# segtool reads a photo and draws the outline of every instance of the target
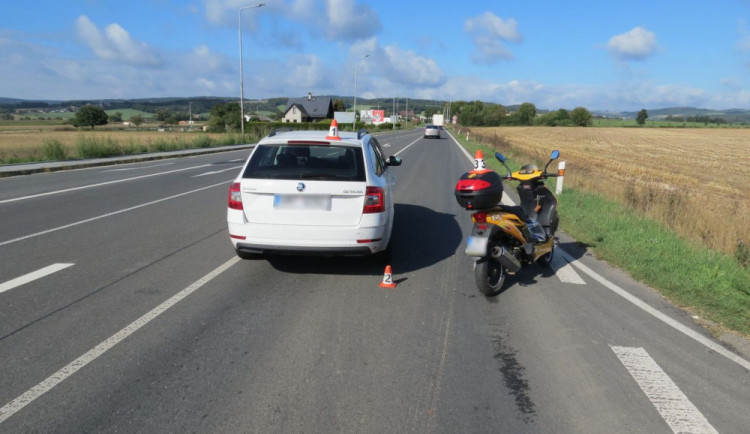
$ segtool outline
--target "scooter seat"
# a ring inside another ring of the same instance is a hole
[[[528,217],[526,213],[521,206],[511,206],[500,204],[499,206],[502,211],[507,212],[514,214],[520,218],[524,222],[528,220]]]

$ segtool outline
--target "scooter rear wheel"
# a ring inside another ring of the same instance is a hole
[[[506,275],[505,267],[496,260],[492,258],[485,257],[480,259],[476,262],[474,271],[476,284],[479,290],[486,296],[496,296],[500,291],[505,281]]]

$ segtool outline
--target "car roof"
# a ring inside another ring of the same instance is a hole
[[[359,138],[357,132],[345,132],[339,131],[339,136],[342,141],[334,141],[327,138],[330,131],[318,130],[296,130],[294,131],[285,131],[270,135],[260,140],[258,144],[285,144],[290,140],[328,141],[332,144],[336,144],[356,146],[361,146],[365,139],[370,134],[368,133]]]

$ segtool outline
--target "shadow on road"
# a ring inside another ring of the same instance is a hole
[[[392,265],[394,272],[401,274],[422,269],[437,263],[453,255],[462,242],[461,229],[456,220],[455,215],[437,212],[429,208],[408,204],[396,204],[393,233],[392,232],[390,258],[377,255],[370,257],[315,257],[268,255],[267,260],[275,268],[284,272],[304,274],[383,275],[384,265]]]
[[[506,277],[506,280],[500,292],[495,296],[487,298],[491,300],[515,286],[529,287],[538,283],[538,277],[549,278],[555,276],[555,267],[544,267],[537,264],[527,264],[515,275]],[[585,255],[587,250],[587,245],[571,240],[563,242],[561,240],[555,249],[556,261],[561,259],[561,254],[560,250],[563,250],[574,259],[578,259]]]

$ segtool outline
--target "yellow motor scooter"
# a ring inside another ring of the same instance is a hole
[[[551,153],[549,162],[540,170],[535,164],[528,164],[513,173],[507,165],[505,157],[499,152],[494,155],[509,171],[504,178],[492,170],[475,170],[465,173],[458,182],[454,192],[457,200],[462,207],[473,212],[472,216],[473,226],[471,236],[467,239],[466,254],[477,258],[474,271],[476,283],[480,291],[487,296],[497,295],[502,289],[508,275],[515,275],[523,265],[536,262],[543,266],[549,266],[553,259],[555,243],[554,237],[559,221],[556,198],[546,186],[544,180],[562,174],[546,172],[550,163],[559,157],[559,150]],[[502,180],[518,181],[517,191],[521,202],[519,206],[500,205],[503,189]]]

